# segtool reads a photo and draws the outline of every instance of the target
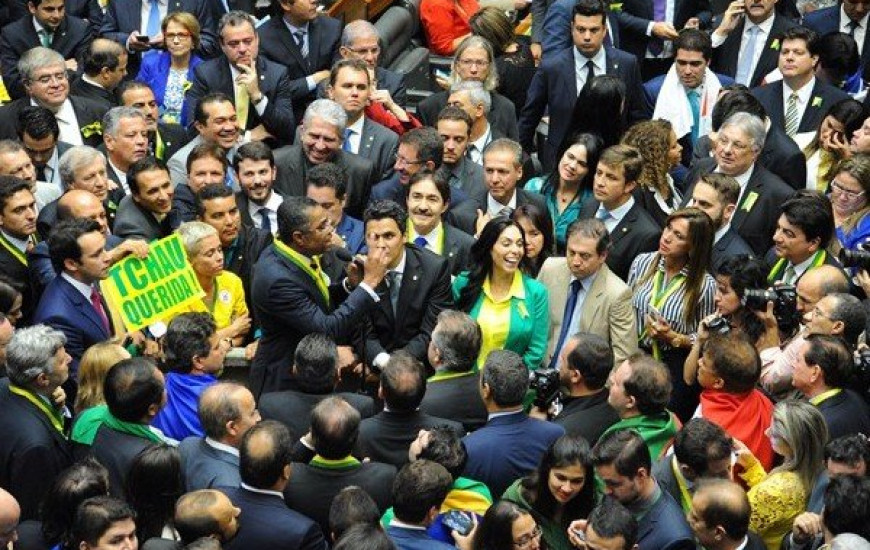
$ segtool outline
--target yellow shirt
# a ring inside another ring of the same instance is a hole
[[[203,312],[212,313],[218,330],[228,327],[236,318],[248,313],[243,286],[240,278],[232,272],[225,270],[215,279],[215,297],[213,310],[210,311],[204,300],[197,300],[188,305],[187,309],[181,310],[177,313],[196,312]]]
[[[783,537],[791,531],[793,520],[805,510],[808,497],[797,474],[790,471],[779,471],[765,475],[762,466],[756,461],[741,476],[751,487],[747,494],[751,506],[750,529],[760,536],[768,550],[778,550]]]
[[[525,293],[521,272],[517,270],[507,295],[498,301],[493,297],[489,277],[485,279],[482,285],[482,296],[480,306],[476,320],[481,328],[482,334],[482,343],[477,362],[478,369],[482,368],[486,358],[491,351],[504,349],[510,331],[511,305],[511,299],[516,298],[520,300],[525,300]]]

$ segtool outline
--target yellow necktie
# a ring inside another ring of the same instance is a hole
[[[247,124],[250,101],[249,95],[247,90],[244,86],[236,85],[235,88],[235,103],[237,119],[239,128],[242,133],[246,130]]]

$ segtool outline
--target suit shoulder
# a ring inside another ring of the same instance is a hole
[[[340,33],[342,29],[342,22],[338,19],[325,15],[319,15],[315,21],[318,26],[322,26],[323,30],[329,31],[336,32]]]

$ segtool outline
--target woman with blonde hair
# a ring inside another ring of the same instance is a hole
[[[842,161],[835,167],[829,186],[829,195],[833,209],[837,240],[842,248],[850,250],[860,250],[870,239],[870,190],[870,155],[864,154],[857,154],[852,157]]]
[[[643,169],[637,183],[633,196],[660,226],[664,226],[667,217],[678,208],[682,199],[669,172],[678,165],[681,159],[682,147],[679,142],[670,122],[665,120],[651,120],[640,122],[629,128],[622,139],[622,143],[637,148],[643,158]]]
[[[108,341],[95,344],[88,348],[83,355],[80,362],[78,374],[78,381],[79,385],[74,407],[74,412],[78,414],[87,409],[104,403],[103,386],[106,375],[110,368],[122,360],[131,358],[130,352],[116,342]]]

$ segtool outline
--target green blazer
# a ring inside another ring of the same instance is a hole
[[[536,280],[523,274],[522,279],[525,295],[524,301],[512,296],[510,306],[510,328],[504,349],[516,352],[521,355],[527,367],[532,370],[539,368],[545,356],[547,349],[549,327],[548,298],[548,292],[545,286]],[[454,300],[458,300],[460,292],[468,283],[468,272],[462,272],[454,281],[452,287]],[[468,314],[477,321],[483,297],[482,292]],[[481,326],[481,330],[485,333],[487,326]]]

